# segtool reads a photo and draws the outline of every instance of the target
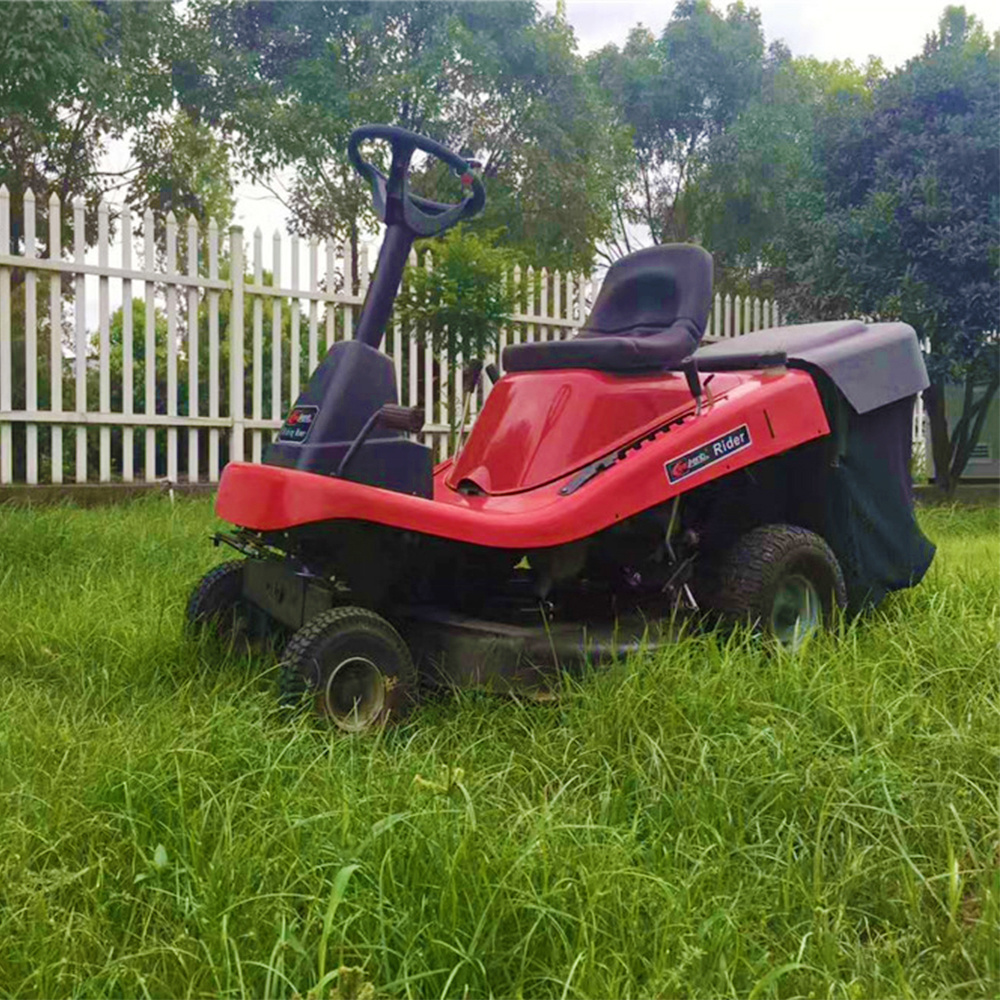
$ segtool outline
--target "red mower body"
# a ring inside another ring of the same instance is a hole
[[[676,373],[625,376],[582,370],[513,373],[502,378],[491,393],[460,455],[435,468],[433,500],[331,477],[274,466],[229,463],[220,482],[216,511],[223,520],[255,531],[271,533],[324,522],[363,521],[482,547],[523,550],[557,546],[590,536],[698,486],[828,434],[830,428],[813,378],[808,373],[784,368],[702,376],[705,401],[698,412],[683,376]]]

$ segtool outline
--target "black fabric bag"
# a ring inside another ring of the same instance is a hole
[[[847,587],[849,610],[856,612],[879,603],[891,591],[915,585],[923,578],[935,554],[935,545],[921,532],[914,515],[910,459],[912,451],[912,396],[858,415],[831,385],[824,396],[837,395],[835,438],[838,450],[826,471],[822,492],[822,532],[841,563]]]

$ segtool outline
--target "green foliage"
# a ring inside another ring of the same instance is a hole
[[[929,365],[934,385],[928,399],[937,477],[949,489],[962,473],[1000,382],[996,341],[989,334],[1000,314],[1000,131],[1000,55],[996,44],[962,8],[948,8],[922,53],[874,89],[872,103],[825,119],[820,136],[827,210],[787,232],[791,300],[804,313],[808,307],[831,314],[850,302],[851,311],[904,320],[931,342]],[[944,416],[943,384],[948,377],[966,380],[966,409],[950,439]]]
[[[49,3],[33,0],[8,6],[0,23],[0,183],[5,183],[13,195],[12,246],[16,247],[23,233],[20,195],[30,186],[43,209],[53,192],[65,202],[82,195],[91,210],[113,181],[98,171],[108,138],[120,138],[128,128],[142,129],[152,113],[169,105],[172,97],[169,49],[176,39],[174,5],[158,3],[89,3],[82,0]],[[96,241],[98,220],[91,211],[86,236],[89,245]],[[63,241],[70,239],[71,212],[63,211]]]
[[[634,27],[621,51],[611,44],[588,58],[590,73],[610,99],[621,124],[631,130],[633,145],[632,168],[622,184],[615,207],[617,227],[611,255],[618,255],[631,249],[630,227],[645,226],[656,244],[688,238],[689,228],[684,209],[684,196],[707,144],[727,127],[760,89],[765,62],[764,42],[759,12],[740,3],[731,4],[723,16],[706,0],[682,0],[658,39],[642,26]]]
[[[974,362],[981,349],[982,332],[994,325],[1000,306],[997,263],[997,233],[1000,223],[1000,92],[995,85],[1000,69],[997,50],[974,19],[965,19],[963,33],[943,35],[951,20],[946,13],[941,31],[922,54],[872,87],[870,99],[842,102],[818,121],[815,152],[820,165],[824,205],[813,217],[793,218],[785,235],[790,292],[803,314],[810,306],[830,314],[847,306],[871,315],[900,317],[931,339],[935,363],[949,367]]]
[[[849,107],[865,107],[871,105],[871,89],[883,75],[877,61],[862,70],[849,61],[824,63],[812,58],[782,57],[767,67],[761,91],[728,127],[713,138],[706,151],[702,167],[684,197],[684,211],[693,230],[714,255],[718,289],[739,294],[773,295],[788,256],[784,237],[802,216],[817,217],[823,215],[825,200],[822,183],[823,164],[816,136],[821,119]]]
[[[431,244],[432,268],[425,267],[423,261],[407,268],[401,293],[396,301],[395,311],[404,327],[420,331],[435,350],[446,352],[450,365],[454,367],[459,354],[466,360],[483,357],[487,351],[495,350],[501,328],[508,321],[515,308],[514,290],[508,276],[520,259],[510,249],[494,245],[497,233],[476,233],[459,226]]]
[[[140,167],[129,182],[126,200],[129,208],[142,211],[148,208],[162,218],[172,211],[180,226],[179,253],[183,260],[187,220],[193,215],[203,233],[212,218],[223,232],[232,220],[234,208],[232,167],[228,150],[206,123],[193,120],[182,110],[173,118],[154,122],[135,138],[132,151]],[[158,249],[161,255],[165,252],[165,232],[160,227],[156,232]]]
[[[284,166],[296,170],[289,203],[296,232],[357,242],[359,230],[374,226],[369,193],[346,160],[346,142],[351,129],[366,122],[389,122],[427,134],[482,161],[490,198],[483,228],[507,227],[505,241],[551,266],[589,264],[608,224],[614,175],[609,163],[611,129],[603,100],[584,74],[571,31],[560,17],[542,17],[532,2],[448,3],[194,3],[193,22],[205,50],[181,100],[232,133],[244,160],[259,175]],[[459,188],[446,172],[425,172],[416,164],[416,191],[454,201]]]
[[[339,996],[420,997],[992,997],[1000,980],[996,715],[1000,529],[996,510],[922,510],[922,527],[940,544],[937,559],[923,584],[794,656],[770,657],[750,640],[699,636],[564,683],[557,706],[466,694],[430,698],[406,724],[368,738],[346,739],[285,718],[277,710],[274,664],[182,637],[181,623],[190,586],[226,553],[210,545],[211,503],[150,499],[109,509],[0,510],[0,940],[0,995],[21,997],[304,997],[335,969]]]
[[[922,53],[888,76],[877,62],[865,68],[796,60],[781,65],[762,94],[709,149],[708,164],[690,198],[699,233],[717,255],[735,288],[778,295],[790,319],[828,319],[850,314],[907,321],[932,345],[928,362],[934,384],[928,400],[937,475],[946,489],[960,477],[1000,382],[996,344],[988,335],[1000,313],[1000,102],[998,45],[962,7],[948,7]],[[950,439],[944,417],[943,386],[945,379],[965,380],[967,408]]]

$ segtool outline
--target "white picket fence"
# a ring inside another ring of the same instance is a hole
[[[351,287],[351,257],[331,242],[274,236],[268,263],[272,280],[267,284],[261,231],[253,236],[252,277],[247,277],[243,230],[234,226],[223,238],[213,222],[201,233],[192,218],[182,229],[171,213],[164,221],[165,265],[158,269],[152,212],[142,216],[142,268],[137,265],[131,216],[120,213],[118,238],[111,243],[111,207],[103,202],[98,209],[97,263],[87,259],[83,199],[72,203],[73,250],[60,245],[62,204],[54,194],[44,208],[25,192],[23,241],[11,255],[9,191],[0,188],[0,484],[17,481],[62,483],[69,472],[80,483],[118,481],[216,482],[226,460],[258,460],[311,372],[333,341],[350,337],[369,283],[375,248],[360,248],[357,287]],[[382,347],[393,361],[402,404],[423,408],[426,422],[420,437],[444,458],[449,446],[451,416],[462,411],[461,379],[414,334],[392,320]],[[510,275],[523,305],[501,335],[501,344],[569,337],[580,327],[597,287],[589,275],[529,270]],[[706,336],[729,337],[780,323],[776,303],[716,296]],[[137,298],[144,303],[144,332],[137,338],[131,308],[122,309],[120,359],[115,386],[112,381],[111,319],[114,308]],[[270,336],[270,358],[264,358],[265,314],[280,332],[286,313],[291,327],[287,351],[282,336]],[[470,424],[490,389],[486,379],[470,406]],[[229,295],[228,330],[220,334],[220,296]],[[96,282],[96,332],[88,329],[88,302]],[[13,306],[12,276],[21,277],[22,314]],[[37,228],[39,216],[47,217],[48,235],[42,256]],[[49,281],[47,318],[39,307],[40,282]],[[22,459],[15,463],[15,430],[23,426]],[[165,379],[157,378],[157,349],[166,354]],[[186,262],[178,267],[179,234],[186,247]],[[96,409],[88,398],[88,382],[96,386]],[[22,384],[14,382],[14,361],[24,374]],[[157,317],[165,313],[166,331],[156,331]],[[220,276],[227,248],[229,277]],[[247,337],[252,345],[249,365],[244,361]],[[72,392],[73,406],[65,405],[64,391]],[[228,352],[227,373],[219,369]],[[111,264],[112,248],[121,261]]]

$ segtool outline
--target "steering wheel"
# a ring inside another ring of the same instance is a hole
[[[476,215],[485,205],[485,191],[481,181],[473,174],[467,161],[431,139],[395,126],[372,124],[356,128],[349,137],[348,156],[358,173],[370,183],[373,193],[374,208],[380,219],[390,225],[402,223],[417,237],[427,237],[439,234],[466,218]],[[431,155],[452,167],[471,189],[458,204],[440,203],[417,196],[409,191],[408,172],[413,153],[418,149]],[[362,159],[359,149],[360,142],[370,139],[386,139],[392,147],[392,162],[388,178],[369,162]]]

